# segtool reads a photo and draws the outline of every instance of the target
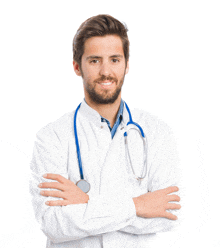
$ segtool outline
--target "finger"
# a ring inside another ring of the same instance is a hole
[[[39,193],[43,196],[45,196],[50,197],[48,196],[62,198],[65,196],[63,196],[63,192],[58,190],[45,190],[47,191],[42,191]]]
[[[180,201],[180,197],[178,195],[172,194],[174,195],[168,195],[168,200],[169,202],[174,201],[178,201],[179,202]]]
[[[44,174],[43,177],[49,179],[55,180],[61,183],[64,183],[67,179],[60,175],[59,174],[47,173],[48,174]]]
[[[38,186],[41,188],[51,188],[61,190],[63,191],[64,189],[64,185],[60,183],[56,182],[43,182],[45,183],[40,183]]]
[[[179,191],[179,188],[176,186],[171,186],[169,187],[164,189],[166,193],[167,194],[168,194]]]
[[[173,203],[168,203],[166,207],[166,209],[178,210],[182,207],[180,206],[182,205]]]
[[[65,206],[70,204],[69,201],[65,200],[58,200],[56,201],[49,201],[45,202],[46,205],[51,206]]]
[[[177,220],[178,219],[176,215],[173,214],[166,211],[164,215],[165,218],[172,220]]]

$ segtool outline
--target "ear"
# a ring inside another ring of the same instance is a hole
[[[129,61],[127,61],[127,65],[126,68],[125,73],[126,75],[129,71]]]
[[[73,62],[73,67],[75,72],[77,76],[82,76],[80,69],[79,64],[74,61]]]

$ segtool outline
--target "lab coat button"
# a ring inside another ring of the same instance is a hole
[[[101,126],[101,129],[105,128],[103,127],[105,126]]]

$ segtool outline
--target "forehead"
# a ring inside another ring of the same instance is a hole
[[[122,41],[120,37],[116,35],[106,35],[108,36],[98,37],[98,36],[87,39],[84,45],[84,52],[83,56],[97,55],[102,56],[100,55],[104,56],[105,55],[110,56],[114,54],[119,54],[123,56],[124,56],[123,46]]]

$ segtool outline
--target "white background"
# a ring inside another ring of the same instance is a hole
[[[220,219],[219,202],[219,143],[220,137],[219,126],[220,122],[219,118],[220,48],[220,12],[219,1],[187,1],[85,1],[53,0],[23,1],[8,0],[0,2],[0,94],[1,118],[0,125],[1,177],[0,181],[1,197],[1,222],[0,247],[11,248],[45,247],[46,238],[35,221],[28,191],[29,166],[36,132],[46,124],[57,119],[65,113],[74,110],[83,97],[82,80],[74,74],[72,66],[72,39],[80,24],[89,17],[99,14],[110,14],[128,25],[130,44],[130,71],[125,80],[122,97],[128,103],[130,108],[141,108],[160,117],[172,127],[176,135],[180,152],[183,181],[182,196],[182,209],[183,213],[182,224],[178,231],[159,235],[155,244],[162,244],[166,247],[206,247],[215,248],[220,247],[219,226]]]

